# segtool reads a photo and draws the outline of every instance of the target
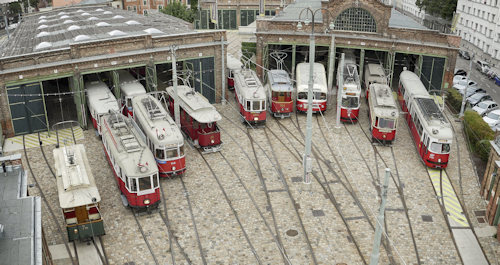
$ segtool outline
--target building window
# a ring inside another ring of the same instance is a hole
[[[258,14],[258,10],[241,10],[240,13],[240,22],[241,26],[247,26],[255,21],[256,17]]]
[[[162,5],[158,5],[158,10],[164,9],[163,8],[163,6]]]
[[[143,12],[144,16],[147,16],[148,14],[148,10],[144,9]]]
[[[342,12],[338,15],[335,21],[335,29],[338,30],[356,31],[369,32],[376,32],[376,23],[373,17],[367,10],[360,8],[348,8]]]
[[[143,5],[146,6],[147,6],[147,0],[143,0]]]

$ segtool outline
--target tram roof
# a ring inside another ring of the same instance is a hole
[[[323,64],[319,63],[314,63],[313,70],[313,90],[314,90],[326,93],[327,91],[327,85],[326,72]],[[309,71],[310,63],[299,63],[296,67],[296,79],[297,92],[307,91],[309,78]]]
[[[154,97],[148,94],[135,96],[132,100],[134,111],[134,117],[139,120],[145,133],[157,146],[166,147],[178,146],[183,144],[184,139],[180,130],[172,118],[162,105],[160,101]]]
[[[184,85],[177,86],[178,94],[180,100],[179,105],[194,119],[200,123],[209,123],[216,122],[222,119],[221,115],[219,113],[211,103],[202,95],[198,92],[194,91],[191,87]],[[175,95],[173,86],[169,86],[166,90],[171,97]]]
[[[151,175],[159,171],[152,153],[146,145],[141,131],[135,126],[133,124],[131,119],[119,113],[111,113],[104,116],[104,130],[103,135],[108,143],[109,151],[113,153],[114,159],[121,169],[123,174],[129,177],[139,177]],[[138,165],[145,165],[145,171],[141,171],[141,167]]]
[[[118,71],[119,77],[119,81],[121,90],[125,96],[130,96],[143,94],[147,93],[143,85],[134,77],[126,70],[120,70]]]
[[[412,97],[415,96],[428,96],[429,94],[427,90],[422,83],[420,79],[416,74],[412,72],[407,70],[403,70],[400,75],[400,81],[403,85],[405,89],[406,90],[410,93]]]
[[[88,105],[98,113],[108,113],[110,110],[118,112],[120,109],[117,101],[115,97],[111,92],[107,85],[101,81],[91,81],[85,83],[85,87],[88,99]]]
[[[147,17],[133,12],[109,7],[103,4],[96,5],[78,5],[53,9],[53,10],[25,15],[9,39],[0,48],[1,57],[13,56],[62,49],[69,49],[72,44],[91,42],[145,35],[164,36],[194,32],[191,24],[178,18],[157,12],[150,12]]]
[[[241,69],[242,65],[243,65],[240,60],[233,56],[232,54],[228,53],[227,54],[227,60],[226,65],[227,63],[227,68],[232,70]]]
[[[269,82],[271,86],[272,91],[285,92],[289,92],[293,90],[293,86],[288,73],[284,70],[272,69],[274,70],[269,70],[267,73]]]
[[[81,144],[76,144],[78,145],[67,146],[54,149],[53,152],[55,164],[56,177],[60,207],[64,209],[69,208],[97,203],[101,200],[91,169],[85,150],[85,147]]]
[[[236,93],[244,98],[244,100],[266,100],[266,93],[264,88],[260,80],[254,70],[248,69],[235,70],[234,79],[235,85],[234,83]]]
[[[374,83],[370,85],[370,91],[369,95],[372,97],[371,104],[374,104],[373,108],[377,116],[388,117],[393,117],[397,119],[398,113],[396,103],[392,91],[388,85],[384,84]]]

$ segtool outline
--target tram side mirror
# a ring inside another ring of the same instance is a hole
[[[93,204],[94,202],[95,204],[97,200],[94,196],[92,199]]]

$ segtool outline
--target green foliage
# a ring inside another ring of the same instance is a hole
[[[483,161],[487,162],[491,146],[490,145],[489,141],[493,140],[495,135],[493,131],[485,121],[482,118],[478,113],[472,110],[469,110],[464,113],[464,124],[466,135],[471,146],[473,152],[477,154]]]
[[[241,47],[242,55],[243,55],[241,59],[242,59],[243,62],[248,60],[252,58],[255,54],[256,56],[256,43],[244,42],[242,42]],[[254,70],[256,69],[256,65],[254,63],[250,63],[250,68]]]
[[[447,104],[454,113],[458,113],[460,111],[462,102],[462,95],[456,90],[452,88],[448,88],[447,90],[448,94],[446,101]]]
[[[20,3],[18,2],[13,2],[9,3],[9,10],[11,15],[18,14],[18,13],[22,13],[22,8]]]
[[[185,5],[180,2],[175,1],[170,3],[165,7],[166,8],[161,9],[161,12],[181,19],[191,23],[193,22],[197,14],[196,7],[195,8],[194,4],[192,9],[189,8]]]
[[[450,19],[453,17],[453,13],[455,12],[457,4],[457,0],[416,0],[415,4],[422,10],[426,10],[424,11],[432,15],[438,16],[444,19]]]

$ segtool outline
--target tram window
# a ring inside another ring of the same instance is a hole
[[[195,120],[193,120],[193,127],[194,129],[198,129],[199,127],[199,123]]]
[[[183,156],[184,154],[184,147],[182,144],[179,148],[180,152],[180,156]]]
[[[127,181],[128,179],[126,175],[124,174],[123,173],[122,178],[125,183],[126,188],[130,190],[130,186],[128,181]]]
[[[450,144],[445,144],[434,142],[432,142],[430,148],[429,148],[432,152],[439,153],[449,153],[450,151]]]
[[[260,101],[252,101],[252,110],[260,110]]]
[[[273,91],[272,93],[272,97],[275,101],[280,95],[281,97],[281,93],[279,92]]]
[[[341,104],[343,107],[352,108],[358,107],[359,102],[357,97],[345,97],[347,98],[342,98],[342,102]]]
[[[127,107],[131,107],[132,105],[131,98],[127,98],[126,102],[127,100]]]
[[[305,92],[299,92],[298,95],[298,99],[305,100],[303,99],[307,99],[307,93]]]
[[[155,154],[156,154],[156,158],[161,159],[165,159],[165,150],[163,149],[156,149]]]
[[[314,92],[314,99],[319,100],[326,100],[326,93],[316,92]]]
[[[158,182],[159,184],[158,174],[154,174],[156,175],[153,175],[153,180],[154,188],[159,187]]]
[[[138,178],[139,184],[139,190],[142,191],[147,190],[152,188],[151,185],[151,176],[146,176],[148,177],[144,177]]]
[[[133,178],[129,178],[130,184],[130,191],[133,192],[137,192],[137,184],[136,180],[138,179]]]
[[[392,119],[388,119],[380,118],[379,122],[379,126],[380,128],[384,128],[393,129],[395,124],[395,121]]]
[[[166,150],[167,158],[173,158],[178,157],[177,152],[177,148],[173,149],[170,149]]]
[[[251,110],[251,101],[246,101],[246,107],[247,105],[246,109],[248,110]]]

